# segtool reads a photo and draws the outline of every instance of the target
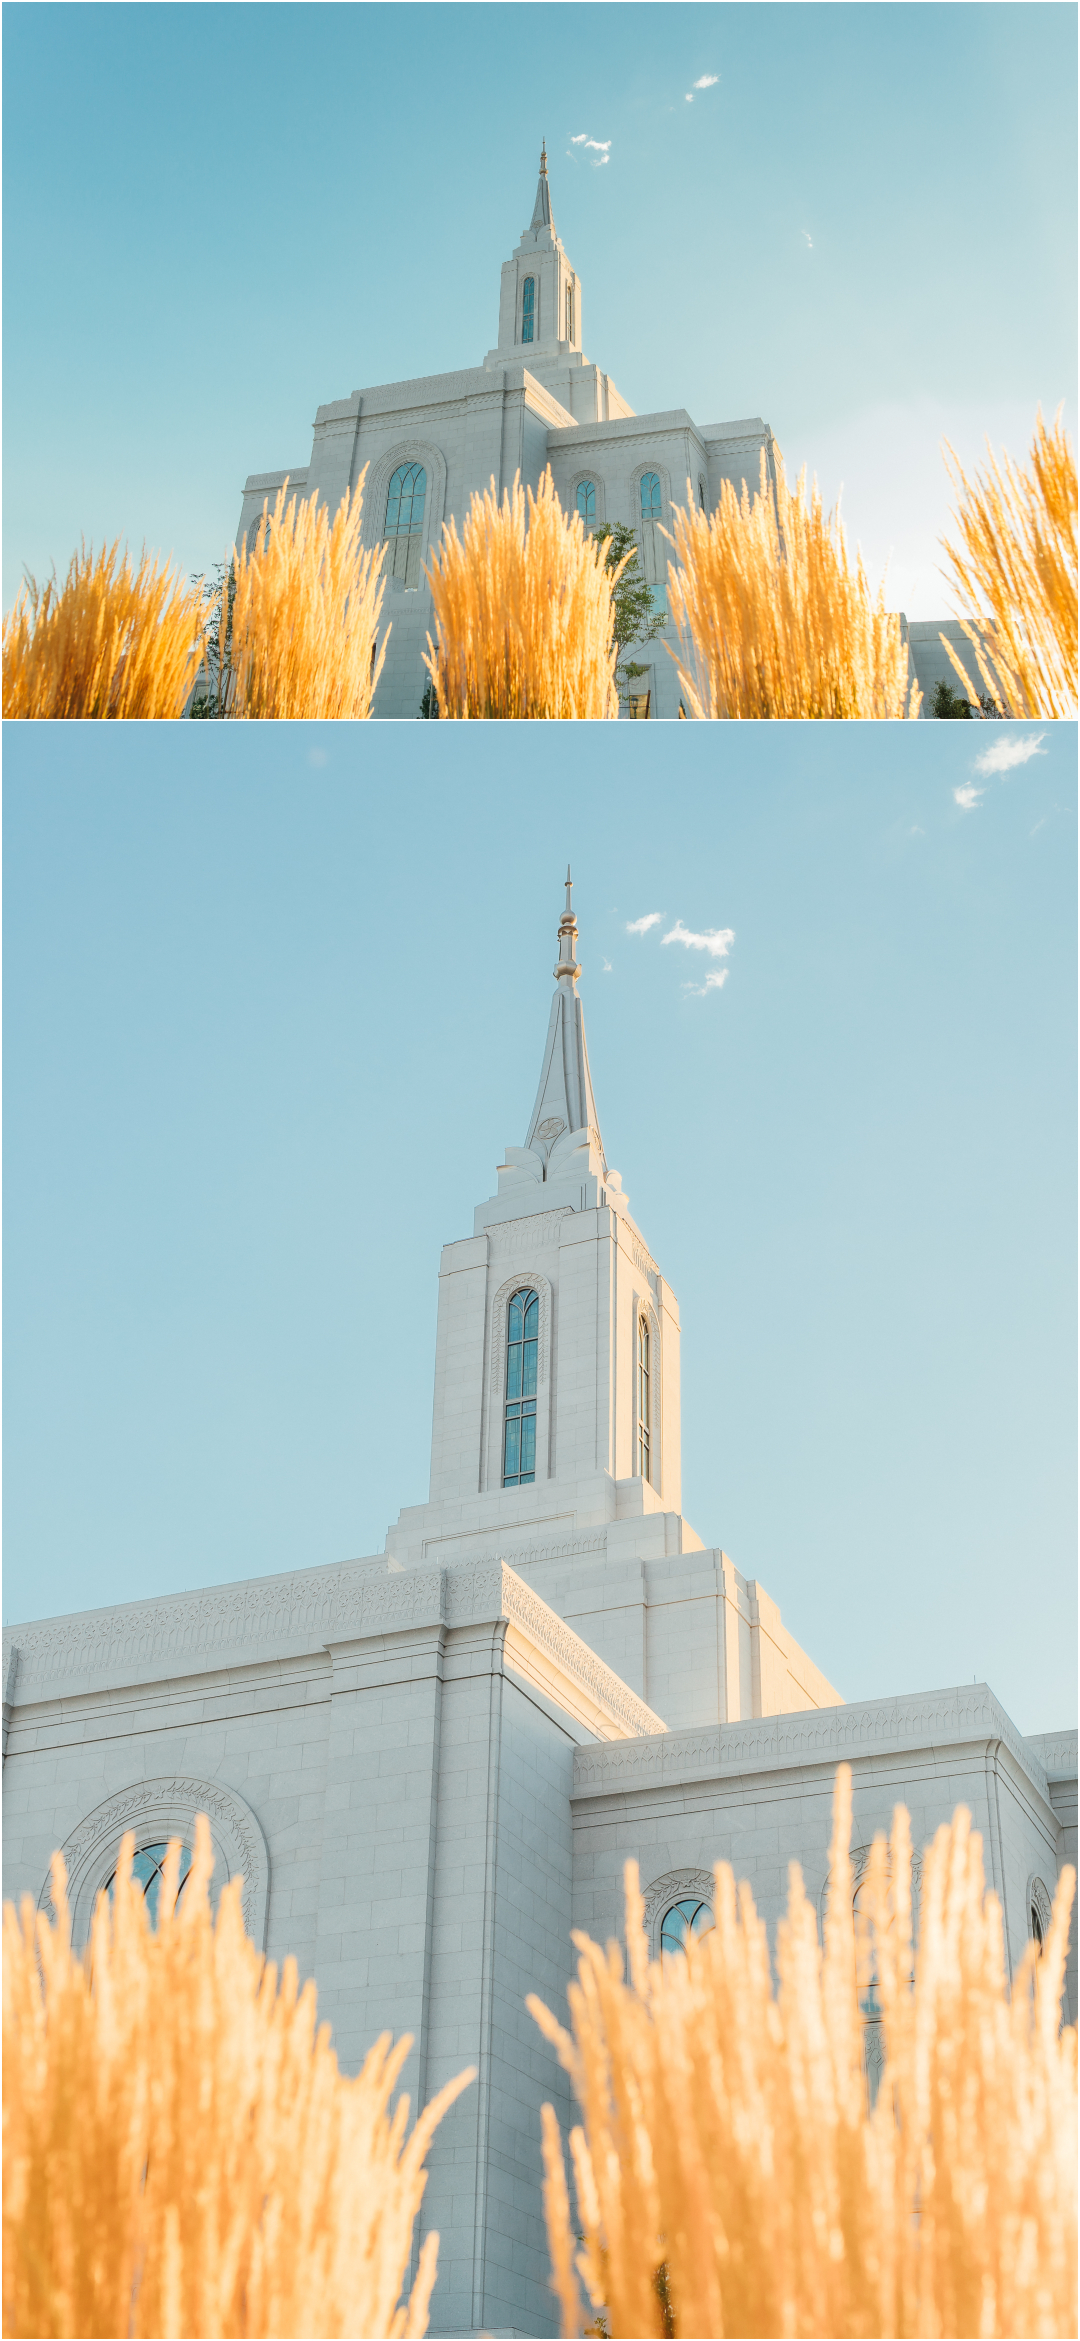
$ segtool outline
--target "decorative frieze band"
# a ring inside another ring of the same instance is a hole
[[[522,1251],[529,1249],[558,1246],[561,1223],[573,1214],[569,1206],[558,1209],[525,1215],[514,1219],[493,1224],[486,1231],[493,1252]]]
[[[694,1779],[772,1770],[803,1764],[832,1763],[866,1754],[882,1755],[927,1746],[955,1745],[979,1739],[1002,1742],[1048,1802],[1049,1788],[1045,1769],[988,1689],[975,1685],[971,1690],[797,1712],[698,1732],[668,1733],[660,1746],[654,1740],[579,1749],[575,1755],[575,1795],[581,1797],[623,1792],[628,1788],[676,1785]]]

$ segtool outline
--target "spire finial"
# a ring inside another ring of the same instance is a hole
[[[546,139],[542,140],[542,148],[540,164],[540,172],[542,176],[547,176]]]
[[[558,960],[554,973],[559,982],[567,980],[572,991],[575,987],[577,978],[581,971],[576,956],[578,929],[572,906],[572,877],[569,863],[565,883],[566,905],[558,930]]]

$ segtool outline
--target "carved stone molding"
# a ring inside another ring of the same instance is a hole
[[[574,1214],[568,1206],[496,1223],[488,1228],[487,1232],[492,1252],[557,1247],[562,1222]]]
[[[664,1919],[671,1908],[681,1900],[692,1898],[712,1905],[715,1885],[713,1872],[695,1868],[670,1871],[654,1881],[644,1890],[645,1922],[652,1958],[660,1957],[660,1935]]]
[[[238,1875],[243,1878],[243,1913],[246,1930],[260,1950],[264,1949],[269,1891],[269,1858],[262,1831],[253,1811],[236,1792],[217,1781],[175,1774],[138,1782],[104,1800],[83,1819],[61,1847],[67,1869],[73,1940],[79,1948],[87,1941],[95,1899],[114,1871],[122,1840],[127,1831],[134,1831],[137,1847],[179,1836],[190,1846],[196,1814],[207,1814],[215,1855],[214,1890]],[[47,1877],[37,1900],[40,1908],[51,1906],[51,1883]]]
[[[912,1855],[910,1872],[913,1933],[917,1933],[924,1862],[924,1850],[915,1850]],[[851,1873],[851,1886],[853,1901],[866,1875],[870,1862],[872,1847],[866,1845],[851,1849],[850,1857]],[[827,1874],[821,1885],[818,1896],[819,1919],[823,1927],[829,1900],[829,1880]]]
[[[1034,1874],[1028,1878],[1025,1910],[1026,1928],[1029,1938],[1034,1938],[1033,1913],[1037,1914],[1044,1944],[1052,1921],[1052,1897],[1042,1879]]]
[[[533,1590],[499,1559],[462,1565],[447,1572],[445,1593],[446,1615],[450,1625],[481,1624],[500,1617],[515,1621],[541,1650],[546,1652],[635,1738],[663,1734],[665,1727],[661,1719],[622,1682]]]
[[[376,547],[383,539],[389,484],[398,466],[419,463],[425,468],[426,480],[421,561],[429,560],[438,540],[445,507],[446,481],[446,462],[441,450],[430,441],[409,431],[407,421],[403,417],[401,437],[372,460],[365,457],[359,434],[353,460],[355,477],[369,463],[364,489],[363,538],[365,546]],[[425,591],[425,582],[421,573],[419,591]]]
[[[631,1234],[629,1240],[631,1254],[634,1264],[640,1273],[646,1276],[655,1289],[659,1274],[656,1266],[640,1241],[635,1235]]]

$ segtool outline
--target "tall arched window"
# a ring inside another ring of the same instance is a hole
[[[578,484],[576,495],[577,510],[587,526],[592,525],[596,517],[596,493],[595,484],[591,481],[583,481]]]
[[[661,483],[656,472],[648,471],[641,476],[639,487],[641,520],[640,527],[643,576],[651,588],[653,612],[666,610],[666,548],[659,532],[662,509]]]
[[[136,1885],[141,1885],[151,1924],[156,1927],[163,1869],[168,1848],[166,1840],[141,1848],[133,1857],[132,1876]],[[192,1856],[189,1848],[181,1846],[177,1905],[181,1899],[191,1865]],[[107,1882],[107,1891],[111,1891],[116,1874],[114,1870]]]
[[[521,339],[523,343],[530,343],[534,341],[536,314],[536,288],[535,279],[530,275],[525,278],[522,291]]]
[[[637,1388],[637,1475],[651,1483],[651,1341],[647,1319],[643,1315],[638,1322]]]
[[[536,1409],[539,1297],[534,1290],[526,1289],[513,1294],[508,1306],[507,1333],[507,1358],[503,1466],[503,1487],[533,1483],[535,1475]]]
[[[699,504],[701,510],[705,512],[706,506],[706,495],[704,478],[699,476],[698,486]]]
[[[574,291],[573,285],[568,283],[566,289],[566,338],[572,345],[575,339],[575,314]]]
[[[420,582],[420,566],[426,493],[426,471],[419,463],[401,464],[392,475],[388,490],[384,534],[391,550],[383,574],[399,579],[408,590],[418,589]]]
[[[684,1953],[688,1939],[698,1937],[712,1930],[715,1924],[713,1912],[708,1903],[693,1897],[680,1901],[669,1909],[662,1922],[661,1935],[661,1956]]]

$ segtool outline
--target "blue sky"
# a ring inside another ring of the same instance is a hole
[[[64,567],[78,539],[126,535],[206,570],[231,541],[247,471],[307,461],[315,406],[364,385],[478,363],[496,338],[499,270],[531,214],[540,136],[548,137],[557,225],[583,280],[584,344],[639,412],[685,405],[701,424],[760,412],[773,426],[792,471],[807,462],[862,543],[875,580],[892,552],[890,603],[926,619],[948,608],[934,550],[949,499],[937,447],[945,434],[971,459],[987,434],[1019,455],[1029,442],[1037,402],[1075,422],[1075,9],[1054,3],[633,6],[27,5],[5,9],[6,608],[23,571]]]
[[[468,1231],[506,1144],[523,1142],[545,1039],[563,868],[573,858],[591,1058],[605,1142],[648,1241],[682,1303],[685,1514],[779,1601],[788,1624],[848,1699],[988,1678],[1024,1730],[1060,1727],[1074,1719],[1075,726],[432,727],[7,726],[6,741],[6,1616],[15,1619],[375,1552],[399,1507],[426,1497],[439,1246]],[[726,951],[664,937],[731,934]],[[1026,751],[1008,770],[977,767],[1006,749]]]

